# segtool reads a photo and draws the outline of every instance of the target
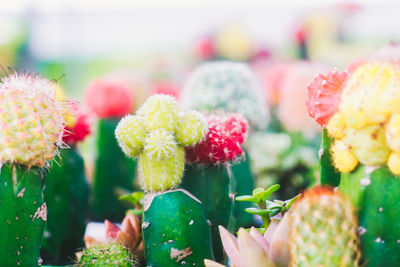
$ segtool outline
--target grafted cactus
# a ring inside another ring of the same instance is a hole
[[[331,144],[324,146],[324,155],[330,154],[333,159],[323,162],[322,168],[328,168],[333,165],[337,170],[341,172],[339,190],[345,194],[349,195],[358,209],[361,233],[361,247],[366,266],[392,266],[399,262],[400,249],[398,244],[400,229],[398,224],[393,223],[394,219],[399,213],[396,203],[400,200],[399,196],[400,152],[398,144],[399,134],[398,128],[400,107],[400,66],[395,61],[366,61],[354,64],[348,77],[341,80],[338,85],[339,89],[334,93],[316,79],[309,88],[310,95],[309,110],[318,110],[323,105],[331,109],[324,122]],[[321,99],[321,95],[332,95],[327,99]],[[309,112],[312,116],[317,112]]]
[[[134,181],[137,163],[127,158],[119,147],[117,142],[114,137],[114,131],[120,119],[129,113],[133,108],[133,94],[130,88],[123,83],[112,79],[99,79],[90,83],[85,93],[85,102],[90,112],[98,118],[95,132],[96,138],[96,154],[93,178],[93,188],[92,219],[102,221],[106,219],[114,221],[121,221],[127,207],[119,201],[118,196],[116,192],[121,189],[132,191],[134,189]]]
[[[63,105],[55,100],[55,84],[37,74],[21,73],[12,73],[7,77],[2,79],[0,83],[0,123],[2,127],[0,133],[0,162],[1,166],[0,179],[0,227],[2,231],[0,242],[2,246],[0,253],[0,264],[4,266],[37,266],[42,261],[39,257],[44,224],[47,219],[47,207],[42,196],[42,191],[47,164],[58,153],[57,149],[62,145],[62,133],[65,125],[62,111]]]
[[[147,194],[145,198],[144,217],[142,226],[143,232],[146,262],[146,266],[162,267],[188,265],[204,266],[203,260],[212,256],[210,230],[200,201],[183,189],[174,190],[180,183],[184,165],[184,146],[194,145],[201,141],[207,129],[207,125],[203,116],[196,112],[179,112],[178,105],[174,98],[166,95],[152,95],[138,111],[136,115],[129,115],[122,119],[116,129],[115,134],[122,149],[129,157],[139,157],[139,172],[142,185]]]
[[[182,181],[182,187],[190,192],[202,202],[205,213],[211,224],[211,230],[213,242],[214,255],[217,261],[222,262],[224,258],[222,245],[218,230],[218,226],[227,227],[231,212],[232,203],[230,187],[231,177],[231,173],[229,163],[239,160],[245,155],[241,146],[247,135],[248,124],[245,118],[237,114],[230,114],[222,116],[211,115],[207,117],[208,125],[208,131],[205,138],[195,146],[186,148],[186,158],[189,162],[185,167],[185,172]]]

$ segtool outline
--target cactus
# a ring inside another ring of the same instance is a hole
[[[232,200],[230,196],[230,187],[231,173],[228,163],[239,159],[244,154],[241,145],[246,137],[247,131],[247,122],[241,115],[233,114],[224,116],[218,116],[212,115],[208,117],[208,132],[202,142],[192,147],[186,148],[186,159],[190,162],[186,165],[181,187],[189,191],[202,202],[206,217],[211,223],[211,231],[213,243],[214,256],[218,262],[222,262],[224,258],[222,245],[218,230],[218,226],[227,227],[229,219],[231,214]]]
[[[358,266],[359,255],[357,229],[357,222],[352,204],[350,200],[324,187],[316,187],[305,192],[303,198],[296,202],[290,216],[289,251],[290,249],[290,266]]]
[[[392,222],[398,214],[397,204],[400,199],[397,192],[399,188],[397,175],[400,175],[399,132],[398,127],[400,119],[399,115],[400,97],[400,66],[394,62],[380,60],[382,61],[361,62],[352,65],[351,72],[347,78],[343,80],[339,90],[334,95],[334,100],[317,101],[319,95],[327,95],[326,87],[321,87],[322,83],[309,87],[309,94],[317,96],[309,101],[309,105],[317,107],[316,102],[333,106],[324,123],[328,132],[334,143],[331,147],[332,164],[338,171],[342,172],[339,187],[340,192],[349,196],[358,210],[358,214],[361,227],[361,247],[366,266],[394,266],[399,260],[400,248],[398,244],[400,229],[399,225]]]
[[[57,163],[53,162],[46,180],[44,191],[44,198],[47,204],[48,211],[47,222],[45,229],[42,245],[42,255],[44,262],[58,265],[67,264],[71,264],[72,259],[77,249],[83,246],[83,237],[85,229],[88,212],[89,188],[86,179],[83,160],[78,151],[76,146],[77,142],[82,141],[89,132],[89,124],[86,115],[82,114],[74,120],[66,118],[68,122],[63,138],[64,142],[70,146],[70,149],[61,150],[61,159]]]
[[[88,109],[98,117],[96,135],[96,152],[95,167],[93,177],[93,193],[92,214],[93,220],[101,220],[108,219],[112,221],[118,221],[122,220],[126,207],[118,199],[116,191],[122,188],[130,191],[134,190],[134,180],[136,169],[136,161],[133,161],[126,157],[119,147],[114,137],[114,131],[120,119],[131,111],[133,107],[133,102],[132,93],[128,87],[118,81],[110,80],[96,80],[89,85],[85,94],[85,101]]]
[[[182,92],[182,102],[184,107],[191,108],[206,112],[213,112],[217,111],[238,113],[244,116],[248,121],[250,126],[254,129],[261,129],[265,128],[268,122],[269,113],[264,101],[263,92],[255,77],[247,65],[240,63],[221,61],[223,62],[205,63],[193,72]],[[250,160],[247,152],[245,157],[232,166],[232,192],[236,193],[240,195],[250,194],[254,186],[254,178],[250,168]],[[234,207],[234,211],[237,227],[242,226],[247,226],[253,223],[252,219],[249,215],[242,212],[245,207],[245,202],[239,205]]]
[[[52,160],[57,153],[57,148],[62,146],[62,134],[64,127],[64,121],[62,112],[63,106],[60,102],[55,101],[55,84],[35,74],[23,73],[12,73],[7,77],[2,79],[0,85],[0,123],[2,127],[0,134],[0,161],[1,165],[0,180],[0,227],[2,231],[0,242],[2,246],[0,254],[0,265],[5,266],[36,266],[41,264],[40,253],[40,247],[44,225],[47,218],[47,209],[46,204],[43,200],[42,191],[48,161]]]
[[[201,141],[207,129],[204,117],[198,112],[179,112],[178,105],[175,99],[166,95],[152,95],[138,111],[136,115],[129,115],[122,119],[118,125],[115,132],[119,144],[124,152],[131,157],[139,157],[138,166],[140,181],[144,190],[148,192],[145,198],[143,224],[142,223],[146,262],[147,266],[161,267],[188,265],[204,266],[202,259],[212,257],[210,230],[201,203],[186,191],[181,189],[173,190],[179,185],[182,175],[184,164],[184,146],[191,146]]]
[[[91,267],[102,266],[112,267],[114,266],[127,267],[131,267],[140,266],[137,262],[132,254],[123,246],[116,242],[107,242],[103,243],[100,243],[93,246],[85,249],[79,253],[79,257],[78,262],[79,266],[87,266]]]

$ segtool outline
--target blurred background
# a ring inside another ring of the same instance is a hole
[[[0,64],[4,69],[0,75],[4,75],[8,67],[39,72],[51,79],[56,79],[69,98],[82,101],[86,86],[94,79],[101,77],[110,77],[118,79],[129,85],[134,93],[137,108],[151,93],[165,92],[179,97],[179,93],[191,71],[202,62],[223,59],[249,63],[265,92],[265,104],[269,106],[271,117],[267,131],[253,132],[248,142],[253,171],[258,175],[257,184],[263,186],[278,181],[282,184],[290,183],[293,187],[292,192],[287,184],[286,196],[290,196],[316,179],[313,171],[316,163],[320,140],[320,130],[308,116],[304,105],[307,85],[317,73],[323,73],[333,67],[343,69],[350,63],[370,56],[377,49],[385,45],[396,44],[400,36],[400,5],[393,1],[271,1],[242,0],[238,1],[96,1],[61,0],[57,1],[2,1],[0,12]]]

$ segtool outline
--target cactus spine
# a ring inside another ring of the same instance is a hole
[[[254,75],[246,64],[223,61],[222,62],[206,63],[197,68],[192,74],[183,90],[182,96],[182,100],[184,107],[191,108],[206,112],[213,112],[217,111],[238,113],[242,115],[249,121],[249,125],[254,129],[263,129],[267,125],[269,116],[267,108],[263,101],[264,97],[263,92]],[[250,195],[254,186],[253,176],[250,169],[250,160],[246,152],[246,157],[232,165],[232,183],[231,181],[232,192],[238,195]],[[253,222],[253,217],[248,214],[242,212],[244,208],[250,207],[249,203],[242,202],[234,206],[234,214],[237,228],[241,226],[250,226]]]
[[[132,254],[123,246],[116,242],[109,242],[107,243],[100,243],[86,249],[79,253],[79,258],[78,262],[79,266],[87,266],[91,267],[102,266],[111,267],[115,266],[124,267],[131,267],[140,266],[137,262]]]
[[[201,203],[185,190],[173,190],[179,185],[182,175],[184,163],[184,146],[189,146],[200,142],[207,128],[203,116],[198,112],[183,113],[179,112],[177,103],[174,98],[166,95],[152,95],[138,111],[136,115],[129,115],[122,119],[116,129],[115,133],[122,150],[130,157],[139,157],[139,176],[144,190],[149,193],[145,196],[144,214],[142,227],[143,231],[146,262],[146,266],[162,267],[188,265],[204,266],[203,260],[212,256],[210,231]]]
[[[304,197],[296,203],[290,216],[290,232],[289,237],[290,261],[289,266],[358,266],[359,255],[357,229],[357,222],[351,202],[349,199],[343,197],[338,193],[334,193],[326,188],[318,187],[305,192]]]
[[[86,91],[85,97],[85,101],[90,111],[98,117],[96,135],[96,152],[95,167],[93,175],[93,192],[92,215],[94,220],[101,220],[108,219],[112,221],[119,221],[123,219],[126,208],[118,199],[116,192],[119,187],[130,191],[134,190],[134,180],[136,169],[136,161],[129,160],[123,153],[114,137],[114,133],[117,125],[120,119],[131,111],[133,106],[133,99],[131,90],[123,84],[119,82],[111,80],[96,80],[89,85]]]
[[[41,264],[40,253],[40,247],[44,225],[47,218],[47,209],[46,204],[43,200],[42,191],[48,161],[52,159],[57,152],[57,148],[62,145],[61,139],[64,126],[64,121],[62,113],[62,105],[55,100],[55,85],[49,81],[37,75],[12,73],[9,77],[3,78],[0,84],[0,123],[2,127],[0,134],[0,161],[1,165],[0,174],[0,226],[2,230],[0,237],[0,242],[3,248],[0,253],[0,266],[36,266]]]

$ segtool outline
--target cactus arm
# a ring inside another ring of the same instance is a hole
[[[29,170],[25,166],[9,164],[8,163],[1,166],[0,181],[0,230],[1,228],[0,241],[2,248],[0,251],[0,266],[37,266],[39,261],[40,253],[40,247],[44,225],[46,220],[46,215],[47,209],[42,196],[42,190],[44,178],[43,172],[40,168],[34,167]]]
[[[182,181],[181,187],[188,191],[201,201],[206,217],[211,223],[211,232],[213,245],[213,249],[215,258],[218,262],[222,262],[224,258],[223,249],[218,228],[220,226],[227,227],[232,207],[232,200],[230,196],[230,190],[229,186],[230,180],[230,173],[227,166],[224,164],[220,165],[208,164],[202,166],[198,166],[190,164],[186,164],[184,175]]]
[[[143,233],[145,241],[145,249],[146,265],[155,267],[200,266],[204,266],[203,259],[213,259],[213,254],[209,227],[206,220],[201,203],[190,195],[183,189],[166,192],[155,196],[147,195],[148,207],[145,207],[144,216],[144,221],[142,225]]]
[[[330,150],[331,149],[331,145],[334,139],[330,137],[326,128],[323,128],[323,137],[321,147],[322,155],[321,153],[320,159],[321,171],[320,169],[321,184],[323,185],[338,186],[340,182],[340,172],[337,171],[333,164],[333,163]]]
[[[99,220],[110,219],[108,220],[115,221],[122,220],[126,207],[118,199],[114,191],[116,187],[122,187],[131,191],[134,190],[133,183],[136,167],[136,160],[129,159],[121,150],[114,136],[114,131],[120,119],[99,119],[98,123],[96,144],[97,148],[97,155],[94,174],[93,185],[93,212],[94,219]]]

